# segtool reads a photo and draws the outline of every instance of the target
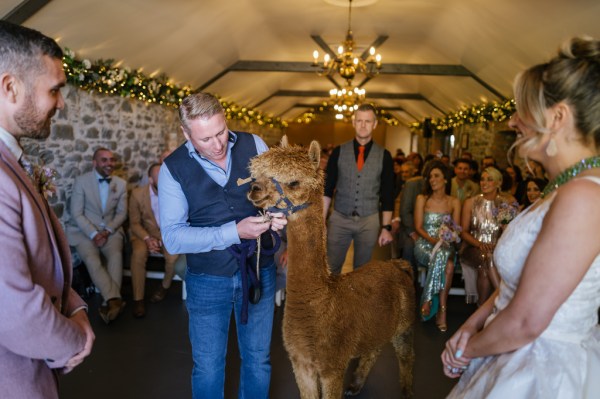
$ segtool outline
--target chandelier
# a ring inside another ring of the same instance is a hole
[[[361,73],[367,77],[372,78],[378,75],[381,68],[381,55],[376,53],[376,49],[372,46],[364,60],[361,56],[354,55],[355,44],[351,27],[351,20],[352,0],[349,0],[348,23],[348,28],[345,40],[338,48],[337,55],[326,53],[324,55],[323,61],[319,61],[319,53],[316,49],[313,53],[313,67],[317,68],[317,73],[321,76],[325,76],[332,78],[337,73],[347,82],[347,86],[351,86],[351,83],[356,74]]]
[[[335,119],[349,121],[351,118],[354,112],[365,99],[366,91],[350,85],[343,89],[337,89],[335,88],[330,90],[330,100],[334,110],[336,112]]]

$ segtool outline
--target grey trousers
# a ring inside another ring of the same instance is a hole
[[[359,217],[345,216],[334,210],[328,220],[327,243],[327,251],[329,267],[332,273],[337,274],[341,272],[350,244],[354,241],[354,258],[353,267],[355,269],[371,260],[373,249],[379,236],[380,230],[380,222],[378,213],[365,217]]]

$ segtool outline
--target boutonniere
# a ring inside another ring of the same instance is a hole
[[[116,185],[111,185],[111,191],[113,194],[116,193]]]
[[[24,168],[29,177],[39,193],[47,199],[56,195],[56,190],[55,181],[59,174],[53,169],[49,167],[36,165],[28,162],[29,163],[24,164]]]

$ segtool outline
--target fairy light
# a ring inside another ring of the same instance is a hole
[[[90,92],[94,91],[108,95],[118,95],[125,98],[136,99],[147,104],[158,104],[169,107],[178,108],[184,98],[191,94],[193,90],[188,86],[178,86],[174,84],[164,75],[150,77],[142,73],[142,69],[132,70],[116,67],[112,60],[99,60],[93,62],[87,59],[81,60],[76,58],[74,52],[67,48],[64,52],[63,65],[68,82],[81,89]],[[269,116],[257,110],[239,106],[233,103],[220,100],[228,120],[238,120],[253,124],[281,129],[287,127],[288,123],[280,118]]]

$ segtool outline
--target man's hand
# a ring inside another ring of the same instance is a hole
[[[270,228],[271,224],[271,220],[266,220],[261,216],[250,216],[238,222],[236,226],[238,235],[241,239],[255,239]]]
[[[271,229],[274,231],[282,230],[285,226],[287,224],[287,220],[286,215],[280,212],[273,213],[271,212],[267,212],[267,214],[270,218],[271,225]]]
[[[380,247],[384,246],[391,243],[393,241],[393,237],[391,233],[391,232],[386,229],[382,229],[380,234],[379,236],[378,243]]]
[[[149,237],[145,239],[145,243],[149,252],[152,253],[160,253],[162,245],[161,241],[153,237]]]
[[[99,248],[106,244],[106,243],[110,234],[107,230],[103,230],[94,236],[93,241],[95,245]]]
[[[83,361],[91,352],[95,338],[94,334],[88,319],[86,312],[83,309],[78,311],[69,318],[79,326],[86,336],[86,340],[85,345],[81,352],[80,352],[67,361],[66,366],[60,371],[64,374],[66,374],[73,370],[74,368],[83,362]]]
[[[288,253],[287,249],[280,254],[279,258],[279,262],[281,266],[281,268],[286,268],[288,263]]]

